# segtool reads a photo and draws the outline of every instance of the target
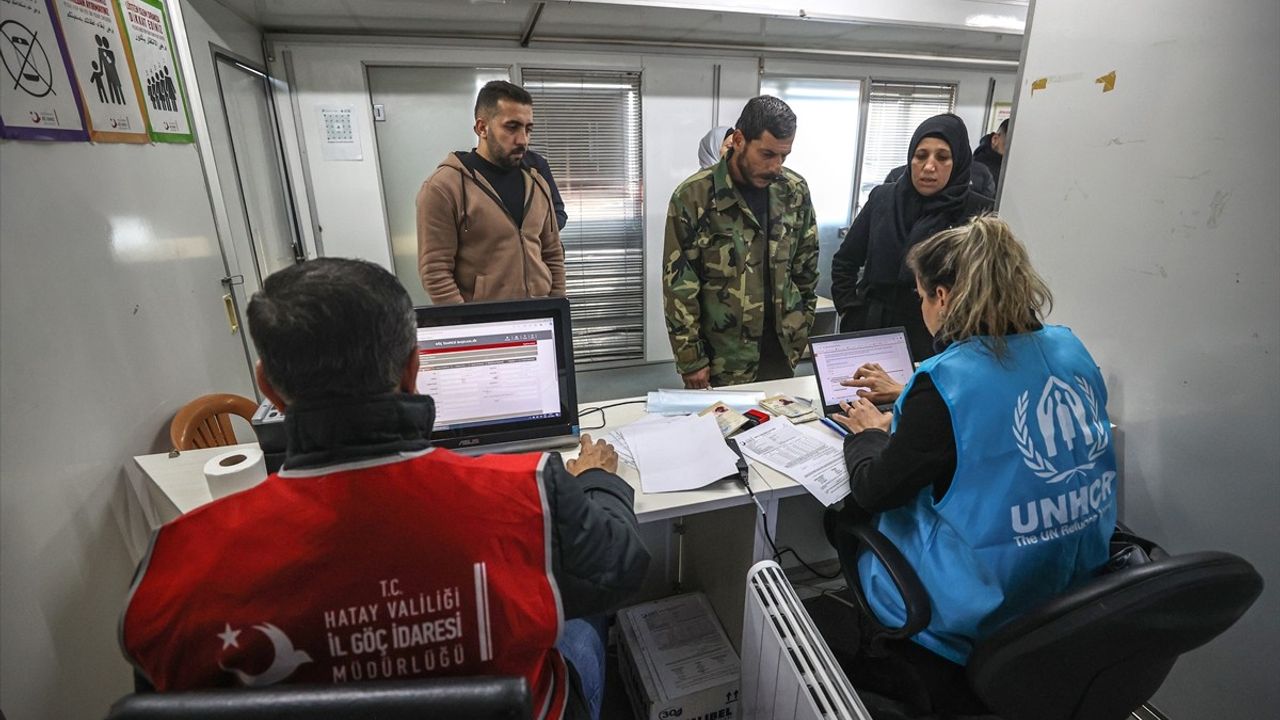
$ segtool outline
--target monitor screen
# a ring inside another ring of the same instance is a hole
[[[426,307],[418,308],[417,339],[420,363],[417,392],[434,397],[436,417],[432,438],[435,444],[450,447],[486,445],[561,435],[577,435],[577,414],[568,305],[563,298]]]
[[[851,378],[859,367],[868,363],[877,363],[897,382],[905,384],[913,374],[914,369],[905,330],[898,327],[815,337],[811,341],[814,369],[824,407],[828,413],[839,409],[840,401],[852,401],[858,397],[859,388],[842,386],[841,381]]]

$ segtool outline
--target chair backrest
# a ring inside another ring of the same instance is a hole
[[[322,720],[525,720],[531,716],[532,705],[527,683],[524,678],[502,677],[472,677],[468,678],[436,678],[423,680],[357,683],[327,686],[284,686],[259,689],[238,689],[128,695],[112,707],[106,720],[291,720],[295,719]]]
[[[1121,720],[1157,692],[1179,654],[1201,646],[1231,626],[1252,604],[1262,590],[1262,578],[1250,564],[1237,556],[1220,552],[1205,552],[1169,557],[1103,575],[1013,621],[977,645],[966,670],[974,690],[992,710],[1007,720],[1034,718],[1041,720]]]
[[[250,421],[259,404],[249,398],[229,393],[219,393],[201,396],[188,403],[179,410],[170,425],[170,436],[174,449],[181,450],[224,446],[236,444],[237,440],[231,424],[230,415],[234,414]]]

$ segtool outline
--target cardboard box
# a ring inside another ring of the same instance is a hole
[[[620,674],[637,720],[727,720],[738,717],[741,666],[739,659],[703,593],[689,593],[625,608],[618,612]]]

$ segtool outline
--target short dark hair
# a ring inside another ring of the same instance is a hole
[[[489,117],[496,111],[499,100],[504,99],[523,105],[533,105],[533,99],[529,92],[518,85],[502,80],[495,80],[487,82],[478,93],[475,108],[475,118]]]
[[[1009,119],[1007,118],[1002,120],[998,127],[996,133],[1004,135],[1007,131],[1009,123]]]
[[[773,96],[763,95],[752,98],[746,103],[736,124],[736,129],[741,131],[747,141],[758,139],[767,130],[778,140],[790,138],[795,134],[797,123],[795,114],[785,102]]]
[[[269,382],[290,402],[331,397],[361,397],[391,392],[397,387],[411,353],[416,351],[416,320],[409,294],[390,271],[367,261],[338,258],[320,258],[285,268],[268,277],[248,305],[247,316],[250,333]]]

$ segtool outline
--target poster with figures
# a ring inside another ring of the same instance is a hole
[[[69,68],[69,62],[49,0],[0,0],[0,62],[5,70],[0,76],[0,137],[35,140],[87,140],[81,106]]]
[[[163,0],[115,0],[122,19],[145,103],[151,138],[158,142],[189,143],[193,141],[185,92],[180,75],[169,24]]]
[[[119,19],[111,0],[54,0],[63,36],[71,62],[72,68],[85,108],[90,139],[96,142],[149,142],[146,119],[128,45],[124,40]]]

